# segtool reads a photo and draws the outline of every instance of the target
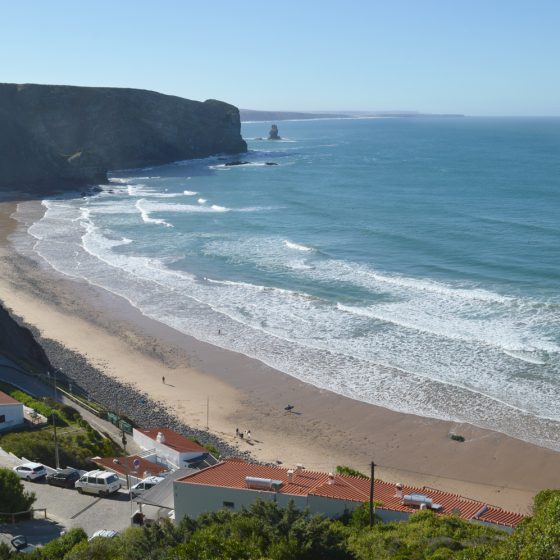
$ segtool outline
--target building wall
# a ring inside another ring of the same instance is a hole
[[[185,466],[184,461],[192,460],[203,455],[203,452],[185,452],[181,453],[167,446],[152,439],[146,435],[135,429],[133,431],[133,439],[140,447],[146,450],[155,449],[157,456],[164,459],[175,466],[181,467]]]
[[[215,512],[226,509],[238,512],[244,507],[248,507],[259,499],[263,501],[276,501],[280,507],[287,507],[290,501],[294,502],[296,509],[301,510],[308,508],[311,514],[321,514],[333,518],[341,517],[346,511],[351,512],[362,504],[361,502],[342,500],[319,496],[297,496],[265,491],[246,489],[235,489],[175,481],[174,486],[174,499],[175,521],[179,522],[184,516],[195,518],[205,512]],[[409,512],[395,511],[377,507],[374,511],[384,523],[396,521],[406,521],[410,516]],[[513,528],[473,519],[473,522],[483,525],[504,530],[509,533],[513,532]]]
[[[23,404],[19,403],[14,404],[4,404],[0,405],[0,431],[9,430],[21,425],[24,423]]]
[[[248,507],[259,499],[263,501],[276,501],[280,507],[286,507],[291,499],[293,500],[297,509],[304,509],[308,506],[306,496],[293,496],[272,492],[247,489],[236,489],[181,482],[174,482],[174,506],[176,523],[185,516],[195,518],[206,512],[214,512],[226,509],[233,511],[241,511],[243,507]]]
[[[356,508],[360,506],[362,502],[358,502],[347,500],[342,500],[319,496],[310,495],[308,498],[308,506],[311,514],[315,514],[317,513],[325,515],[332,518],[336,518],[341,516],[346,512],[351,512]]]

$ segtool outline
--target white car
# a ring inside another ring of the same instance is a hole
[[[97,530],[88,540],[88,542],[90,542],[96,538],[113,538],[119,536],[119,532],[112,530]]]
[[[121,486],[120,479],[114,474],[109,472],[98,470],[88,472],[81,476],[81,478],[75,482],[75,487],[79,493],[88,493],[97,494],[102,496],[106,496],[119,490]]]
[[[150,476],[145,478],[138,483],[132,486],[130,490],[131,497],[136,497],[140,495],[146,491],[150,489],[165,479],[162,477],[154,476]]]
[[[30,462],[14,467],[13,469],[20,478],[30,481],[40,479],[46,477],[47,472],[43,464],[38,463]]]

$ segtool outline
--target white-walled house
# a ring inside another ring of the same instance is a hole
[[[24,405],[7,394],[0,391],[0,431],[9,430],[24,424]]]
[[[148,451],[153,450],[154,460],[157,456],[157,462],[162,462],[173,468],[179,468],[188,466],[190,462],[201,459],[208,455],[208,451],[197,443],[167,428],[161,428],[148,429],[140,428],[133,428],[133,439],[143,450]],[[151,460],[147,455],[143,455],[146,459]]]
[[[297,509],[317,513],[336,518],[369,501],[370,479],[307,470],[299,466],[294,469],[248,463],[238,459],[229,459],[174,481],[174,506],[176,523],[186,516],[194,518],[205,512],[215,512],[221,510],[240,511],[259,500],[276,502],[280,507],[286,507],[291,501]],[[524,518],[522,514],[511,512],[454,494],[427,488],[418,488],[374,480],[374,499],[377,503],[376,513],[384,522],[405,520],[415,511],[425,508],[431,509],[435,514],[456,515],[465,520],[510,531]]]

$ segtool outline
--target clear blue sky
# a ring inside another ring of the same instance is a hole
[[[560,115],[560,0],[339,0],[224,1],[212,0],[111,0],[0,0],[0,81],[145,88],[195,99],[219,98],[243,108],[289,110],[417,110],[425,112],[456,112],[474,115]]]

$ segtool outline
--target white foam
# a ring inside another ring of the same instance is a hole
[[[312,252],[314,249],[311,247],[306,246],[302,244],[295,243],[288,240],[284,240],[284,243],[288,248],[300,251],[307,252]]]
[[[204,204],[208,201],[206,200],[208,199],[200,198],[196,201],[200,204]]]
[[[144,198],[148,197],[157,198],[175,198],[181,196],[181,193],[176,193],[160,192],[152,188],[148,188],[143,184],[128,184],[127,187],[127,192],[129,196],[134,197],[140,197]]]
[[[198,192],[186,190],[184,190],[183,193],[186,196],[195,196],[199,193]]]
[[[338,294],[346,285],[350,294],[358,288],[362,304],[332,303],[326,298],[245,279],[199,280],[185,272],[168,269],[164,260],[126,254],[117,248],[129,240],[101,226],[107,218],[97,216],[97,203],[46,201],[45,217],[30,228],[38,253],[64,273],[85,278],[127,298],[145,314],[198,338],[250,355],[303,380],[358,399],[399,410],[458,421],[468,421],[555,448],[560,447],[557,440],[560,399],[556,381],[538,362],[557,360],[553,341],[547,341],[540,328],[548,324],[552,332],[558,318],[558,308],[484,290],[479,288],[388,274],[360,264],[329,259],[317,252],[289,248],[282,237],[211,238],[203,245],[205,254],[222,256],[237,264],[272,272],[271,280],[290,268],[290,287],[303,281],[319,294],[335,285]],[[150,212],[175,211],[178,205],[140,199],[135,208],[151,220]]]
[[[537,365],[546,365],[546,361],[539,357],[538,352],[535,351],[530,353],[526,351],[523,352],[519,351],[515,351],[507,349],[504,349],[504,353],[512,357],[527,363]]]
[[[163,225],[166,227],[173,227],[173,225],[162,219],[156,219],[150,217],[150,211],[143,208],[142,203],[145,202],[145,199],[141,199],[136,202],[136,207],[139,211],[141,215],[143,221],[148,224],[156,224]]]
[[[185,204],[159,203],[148,201],[147,200],[143,207],[150,212],[161,212],[184,213],[198,213],[202,212],[206,213],[217,212],[228,212],[232,209],[216,205],[208,206],[193,205]]]

